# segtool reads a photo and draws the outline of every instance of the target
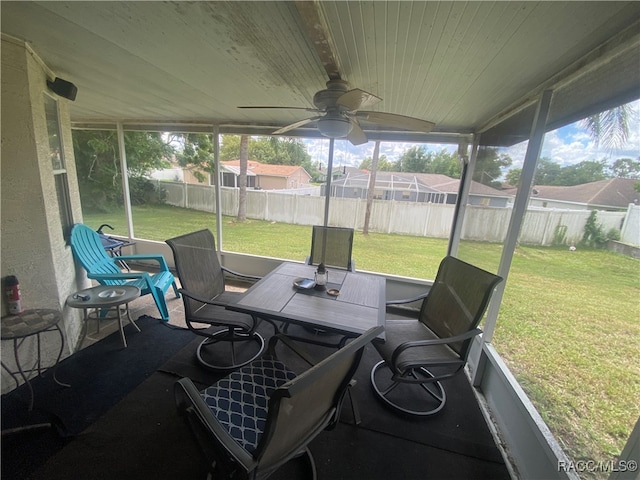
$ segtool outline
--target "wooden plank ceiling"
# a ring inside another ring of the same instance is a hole
[[[382,1],[360,2],[1,2],[2,34],[27,42],[55,75],[75,83],[79,93],[72,105],[72,120],[77,123],[123,122],[127,124],[221,125],[224,129],[264,133],[314,114],[300,110],[242,110],[241,105],[272,105],[313,107],[311,98],[333,76],[384,99],[371,109],[435,121],[433,137],[487,131],[487,138],[494,134],[496,143],[514,143],[527,129],[532,105],[542,88],[557,88],[552,117],[556,127],[580,115],[640,97],[640,2],[488,2]],[[315,135],[315,128],[304,128],[291,133]],[[501,122],[513,113],[510,121]]]

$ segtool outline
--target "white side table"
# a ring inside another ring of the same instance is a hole
[[[126,348],[127,344],[123,328],[123,321],[120,306],[125,305],[126,316],[129,322],[140,332],[139,328],[131,318],[129,312],[129,302],[140,296],[140,288],[128,285],[101,285],[83,290],[69,296],[66,301],[67,305],[73,308],[80,308],[84,309],[84,324],[82,330],[82,334],[76,351],[80,349],[86,336],[87,322],[90,317],[89,309],[96,309],[95,314],[98,321],[98,330],[99,328],[99,311],[105,309],[116,308],[120,333],[124,348]]]

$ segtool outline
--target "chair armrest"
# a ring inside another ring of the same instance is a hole
[[[223,266],[220,267],[223,271],[235,276],[242,278],[254,280],[259,280],[263,277],[257,276],[256,276],[240,273]]]
[[[148,272],[129,272],[125,273],[91,274],[87,274],[88,278],[96,280],[125,280],[138,279],[148,277],[150,278]]]
[[[277,357],[275,350],[276,345],[279,340],[292,351],[312,367],[316,363],[307,352],[301,349],[287,336],[285,334],[277,333],[276,335],[272,336],[269,342],[268,349],[268,354],[274,358],[278,358]]]
[[[391,362],[392,365],[396,365],[397,360],[400,354],[409,348],[422,347],[427,347],[437,345],[443,345],[459,342],[470,339],[483,332],[480,328],[475,328],[464,333],[451,337],[438,338],[434,339],[417,341],[412,341],[404,342],[395,349],[392,355]]]
[[[427,297],[429,292],[426,292],[421,294],[414,297],[403,299],[394,299],[386,301],[386,306],[393,305],[397,305],[411,303],[416,301],[421,300]]]
[[[153,283],[150,275],[146,272],[125,272],[127,273],[113,274],[92,274],[88,275],[88,278],[98,280],[126,280],[143,279],[145,282],[149,290],[153,290]]]
[[[227,302],[221,302],[214,299],[208,299],[199,295],[182,288],[177,291],[187,297],[195,300],[199,302],[211,305],[225,307],[227,304]]]
[[[165,259],[163,255],[159,254],[152,254],[146,255],[137,254],[133,255],[121,255],[115,260],[153,260],[158,262],[160,267],[162,271],[169,271],[168,266]]]

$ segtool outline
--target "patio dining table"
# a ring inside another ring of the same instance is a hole
[[[228,309],[280,321],[333,332],[349,337],[358,336],[370,328],[385,324],[385,278],[370,274],[328,268],[328,283],[325,290],[298,288],[293,284],[302,279],[313,279],[317,267],[293,262],[284,262],[251,287],[234,303],[227,305]],[[384,331],[379,338],[384,340]]]

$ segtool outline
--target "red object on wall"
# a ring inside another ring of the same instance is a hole
[[[8,306],[8,310],[10,314],[16,315],[22,313],[21,297],[20,292],[20,287],[19,282],[16,276],[7,276],[5,282],[5,293],[7,297]]]

